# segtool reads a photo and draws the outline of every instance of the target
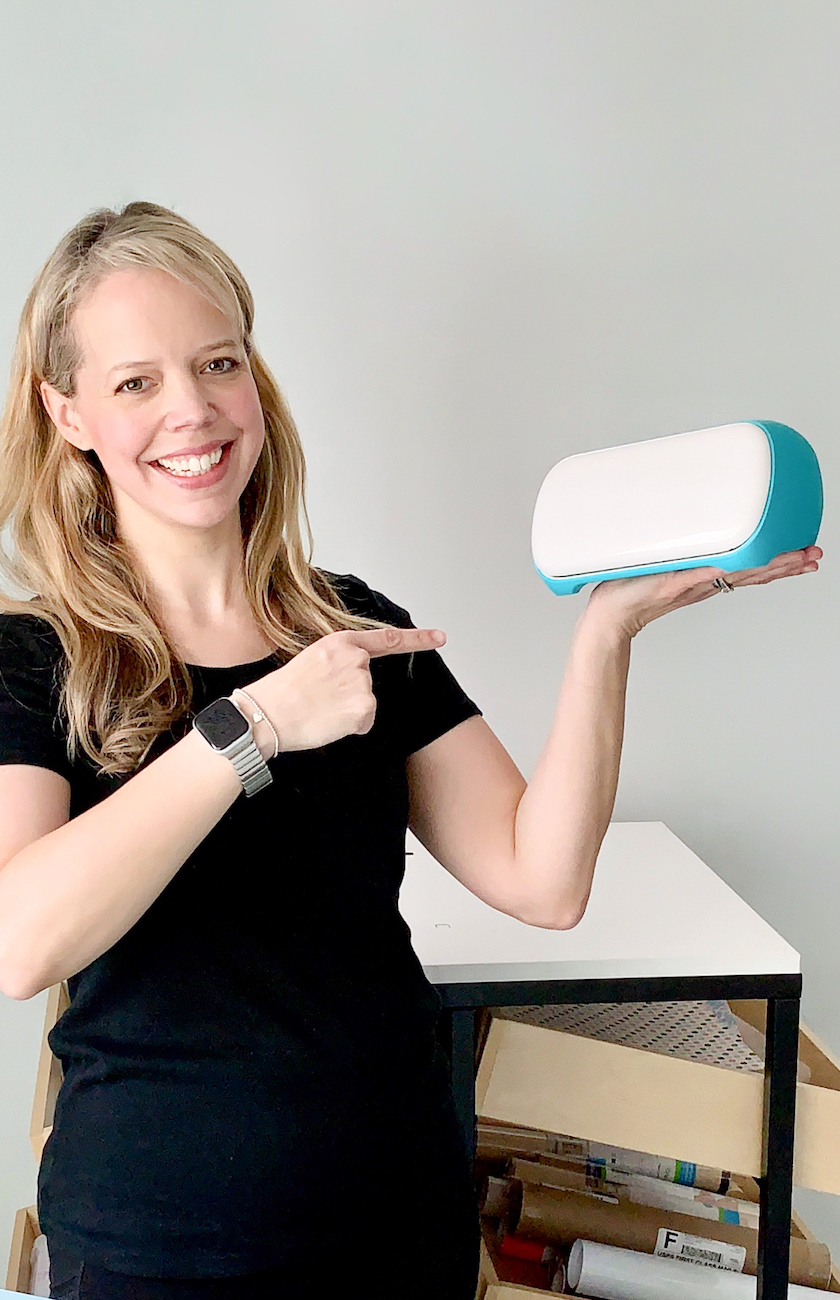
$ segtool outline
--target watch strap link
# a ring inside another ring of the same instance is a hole
[[[251,734],[245,738],[248,742],[241,750],[228,756],[241,781],[246,796],[250,796],[260,791],[273,781],[273,777]]]

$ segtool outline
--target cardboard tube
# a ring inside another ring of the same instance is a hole
[[[552,1277],[549,1290],[553,1293],[558,1293],[562,1295],[566,1295],[567,1274],[565,1264],[560,1264],[555,1271]]]
[[[516,1157],[510,1164],[510,1175],[519,1181],[553,1188],[583,1192],[593,1192],[615,1199],[617,1194],[612,1184],[593,1179],[579,1166],[560,1166]]]
[[[755,1300],[757,1279],[740,1273],[702,1267],[577,1239],[572,1247],[568,1264],[568,1282],[572,1291],[600,1300]],[[809,1287],[790,1285],[787,1290],[788,1300],[814,1300],[814,1291]]]
[[[479,1205],[482,1214],[494,1218],[506,1218],[509,1213],[509,1209],[511,1190],[511,1179],[490,1176],[485,1179]]]
[[[476,1152],[477,1158],[495,1158],[518,1155],[525,1156],[539,1154],[550,1150],[549,1141],[543,1134],[520,1134],[485,1128],[481,1126],[478,1131]]]
[[[516,1200],[513,1205],[511,1228],[521,1234],[538,1237],[555,1244],[570,1246],[578,1238],[652,1255],[656,1247],[658,1231],[663,1228],[741,1246],[746,1250],[744,1272],[755,1275],[757,1267],[757,1233],[750,1229],[629,1203],[612,1204],[587,1194],[568,1192],[522,1183],[521,1210]],[[793,1282],[814,1288],[827,1289],[830,1280],[831,1263],[829,1250],[825,1245],[793,1237],[791,1243],[789,1279]]]
[[[671,1183],[678,1183],[724,1194],[728,1191],[731,1176],[729,1171],[603,1144],[574,1138],[558,1137],[555,1144],[555,1158],[560,1161],[585,1164],[591,1173],[598,1174],[608,1179],[615,1173],[643,1175]],[[545,1158],[551,1160],[550,1152]]]
[[[725,1221],[754,1229],[758,1227],[759,1208],[751,1202],[726,1197],[691,1186],[669,1183],[641,1175],[611,1174],[608,1181],[592,1177],[579,1166],[558,1164],[519,1158],[510,1161],[509,1173],[520,1181],[565,1190],[596,1193],[614,1200],[618,1199],[714,1221]]]

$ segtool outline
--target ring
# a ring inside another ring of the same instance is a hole
[[[722,577],[719,577],[714,580],[714,584],[719,592],[733,592],[735,588]]]

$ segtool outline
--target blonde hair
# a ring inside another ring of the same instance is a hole
[[[67,443],[46,414],[39,389],[42,380],[72,398],[81,357],[73,331],[73,312],[106,275],[119,269],[145,267],[162,270],[194,286],[238,324],[265,418],[266,436],[261,455],[239,502],[247,595],[257,625],[284,658],[334,630],[385,626],[349,613],[325,574],[311,565],[312,537],[304,499],[305,465],[298,432],[274,378],[252,342],[253,297],[241,272],[219,247],[178,214],[156,204],[133,201],[119,212],[101,208],[84,217],[61,241],[39,273],[25,303],[14,348],[8,396],[0,428],[0,529],[7,528],[12,551],[0,554],[0,570],[13,585],[36,594],[32,601],[0,594],[0,612],[40,615],[54,627],[65,651],[60,706],[68,724],[68,754],[74,759],[81,748],[104,774],[125,774],[141,763],[158,735],[189,713],[193,696],[189,674],[156,618],[148,587],[118,535],[111,488],[97,460]]]

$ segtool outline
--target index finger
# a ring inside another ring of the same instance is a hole
[[[376,629],[348,633],[349,639],[373,657],[380,657],[385,655],[407,653],[435,649],[444,644],[446,640],[446,634],[438,629],[392,628]]]

